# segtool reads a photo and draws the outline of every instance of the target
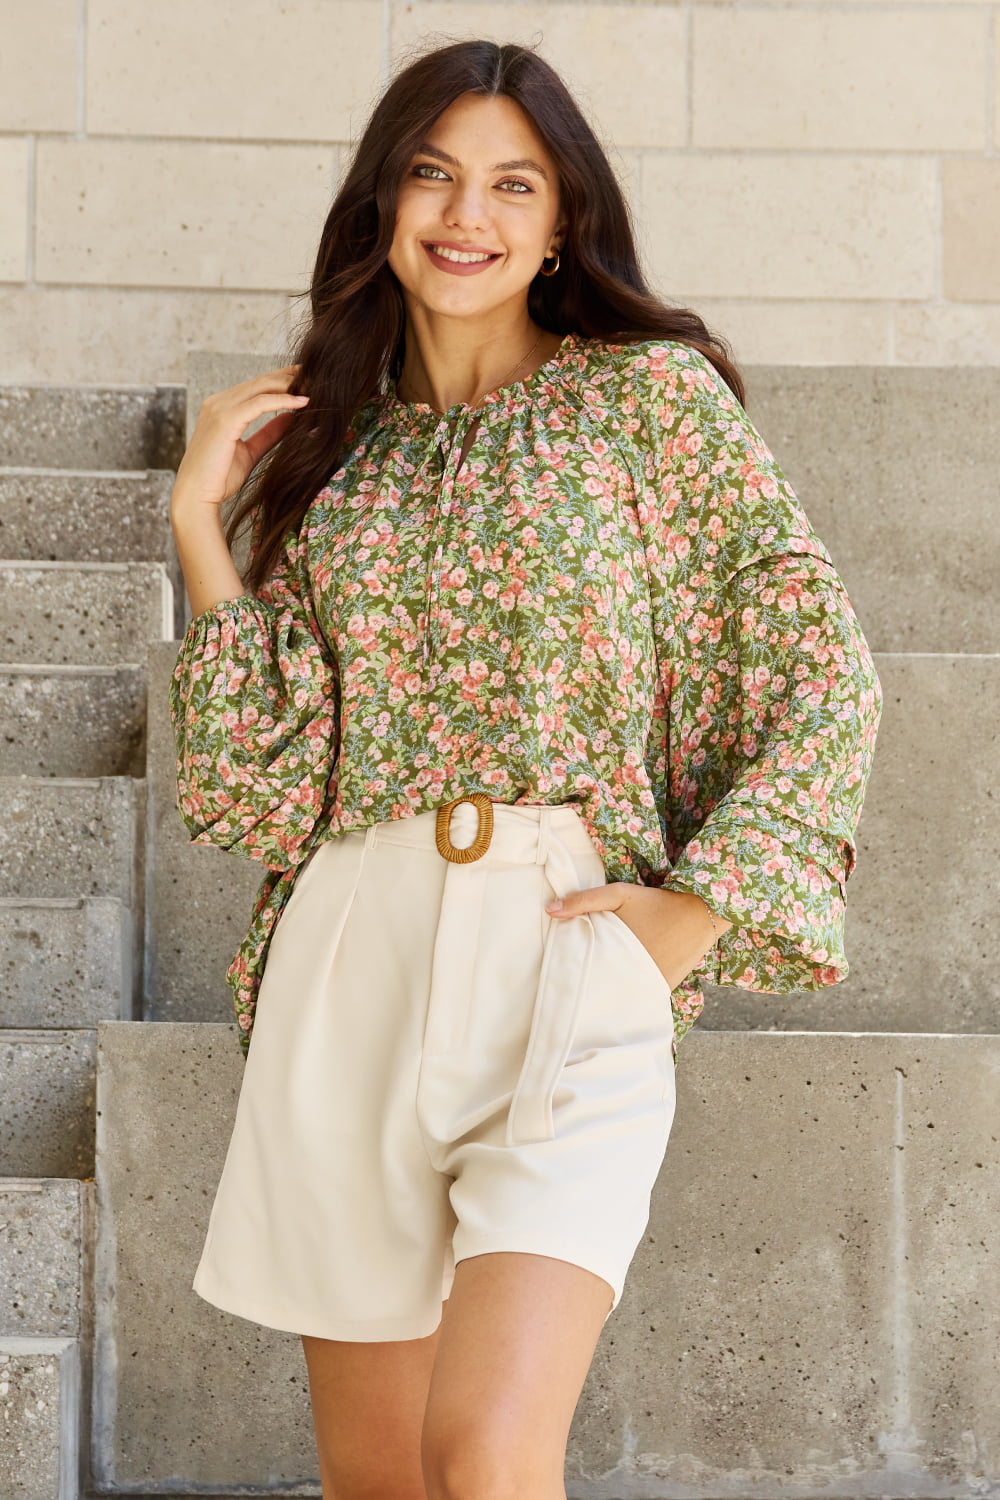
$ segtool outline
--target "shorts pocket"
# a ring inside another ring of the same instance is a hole
[[[644,968],[649,979],[658,984],[668,999],[672,994],[672,989],[652,955],[627,922],[614,911],[605,909],[591,913],[591,917],[601,917],[608,918],[618,932],[625,945],[631,949],[637,962]]]

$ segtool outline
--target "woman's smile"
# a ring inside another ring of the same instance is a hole
[[[462,251],[443,242],[423,241],[423,247],[431,263],[445,272],[455,275],[473,275],[482,272],[500,258],[499,253],[475,251]]]

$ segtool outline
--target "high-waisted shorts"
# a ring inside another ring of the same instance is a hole
[[[436,809],[350,831],[319,845],[303,865],[271,937],[231,1138],[192,1288],[207,1302],[264,1326],[336,1340],[383,1341],[425,1337],[437,1329],[458,1261],[485,1253],[511,1250],[556,1258],[587,1269],[609,1285],[610,1317],[649,1219],[651,1194],[665,1155],[675,1104],[671,989],[650,952],[618,914],[601,910],[556,920],[543,910],[547,900],[607,883],[602,861],[574,805],[495,804],[492,840],[485,854],[466,864],[444,858],[435,844]],[[455,848],[469,847],[478,830],[479,809],[465,801],[451,811],[450,838]]]

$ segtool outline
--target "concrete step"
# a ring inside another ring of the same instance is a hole
[[[183,455],[186,391],[183,385],[120,385],[92,386],[37,385],[0,387],[0,464],[7,466],[53,467],[71,469],[176,469]]]
[[[78,898],[82,896],[114,896],[136,911],[142,894],[143,817],[145,802],[145,781],[127,777],[108,777],[85,780],[58,778],[0,777],[0,896],[29,898]]]
[[[80,1337],[85,1329],[84,1271],[87,1258],[87,1237],[91,1230],[93,1183],[70,1178],[0,1177],[0,1337]]]
[[[130,911],[120,899],[107,897],[0,899],[0,1027],[35,1029],[94,1028],[99,1019],[133,1019],[133,991],[132,968],[133,925]]]
[[[79,1178],[93,1175],[94,1156],[96,1031],[92,1028],[41,1030],[8,1028],[0,1033],[0,1176]]]
[[[4,730],[0,745],[0,775],[56,776],[61,777],[143,776],[145,765],[146,713],[146,678],[140,665],[98,667],[28,665],[0,667],[0,689],[5,705]]]
[[[0,659],[6,664],[115,665],[143,662],[146,643],[172,638],[175,602],[171,583],[163,563],[72,563],[5,560],[0,561]]]
[[[7,1358],[2,1373],[11,1382],[4,1405],[5,1427],[0,1447],[0,1492],[3,1496],[48,1497],[60,1495],[75,1500],[85,1487],[89,1462],[89,1422],[82,1417],[90,1410],[93,1352],[93,1246],[95,1231],[94,1182],[70,1179],[0,1178],[0,1349]]]
[[[168,508],[175,475],[172,470],[77,471],[51,468],[0,468],[0,550],[3,556],[25,560],[96,563],[100,562],[165,561],[173,543]]]
[[[81,1480],[81,1360],[78,1340],[62,1338],[11,1338],[0,1338],[0,1389],[3,1393],[4,1429],[0,1450],[0,1494],[8,1500],[78,1500]]]
[[[0,468],[0,556],[21,560],[68,562],[162,562],[174,588],[175,610],[172,633],[181,639],[186,624],[182,606],[183,580],[169,519],[169,503],[175,476],[173,470],[77,471],[47,468]]]
[[[130,965],[133,978],[133,1014],[140,1014],[142,1004],[146,781],[121,776],[83,780],[58,778],[0,777],[0,896],[30,901],[98,897],[115,898],[130,910],[132,930]]]
[[[681,1045],[673,1131],[624,1297],[602,1335],[572,1426],[567,1467],[570,1494],[722,1497],[947,1496],[979,1500],[1000,1483],[1000,1408],[995,1401],[1000,1267],[994,1252],[999,1141],[996,1097],[1000,1036],[710,1033],[693,1030]],[[300,1339],[209,1306],[191,1289],[232,1127],[244,1070],[234,1025],[107,1023],[98,1025],[98,1359],[95,1377],[95,1474],[107,1488],[151,1488],[182,1475],[192,1490],[256,1485],[276,1492],[318,1477]],[[173,1347],[185,1349],[183,1365],[163,1358],[163,1330],[168,1317]],[[267,1401],[247,1401],[247,1390],[267,1389]]]
[[[232,996],[224,975],[247,930],[256,895],[267,870],[257,862],[216,848],[192,844],[176,807],[176,753],[166,694],[180,643],[161,642],[150,647],[148,661],[147,785],[149,790],[151,859],[147,873],[148,899],[147,907],[145,1017],[157,1021],[204,1020],[223,1022],[232,1018]]]

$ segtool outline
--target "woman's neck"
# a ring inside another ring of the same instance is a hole
[[[556,353],[562,336],[540,327],[525,310],[522,317],[472,330],[455,318],[433,321],[411,315],[406,322],[406,354],[396,393],[402,401],[424,401],[439,412],[460,404],[473,405],[490,391],[527,378]]]

